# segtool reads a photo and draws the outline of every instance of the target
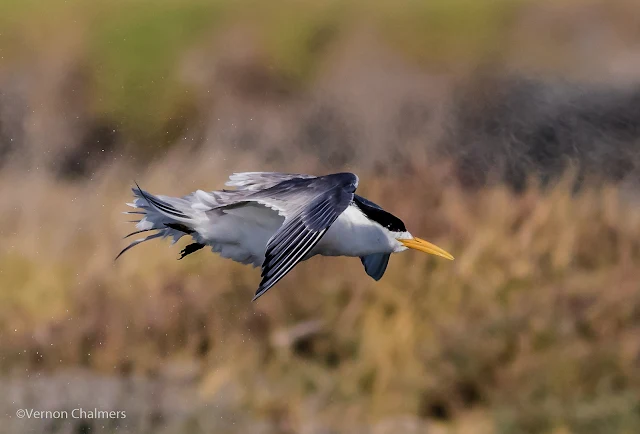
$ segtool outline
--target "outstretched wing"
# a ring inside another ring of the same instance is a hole
[[[273,172],[243,172],[239,173],[234,173],[229,176],[229,181],[224,185],[234,187],[238,190],[258,191],[270,188],[284,181],[295,179],[310,179],[315,177],[311,175],[301,174],[293,174]]]
[[[256,300],[288,273],[319,241],[333,223],[352,201],[358,182],[357,176],[350,173],[341,173],[313,178],[295,178],[281,182],[268,189],[257,192],[244,199],[255,201],[278,210],[285,218],[283,225],[272,237],[267,244],[264,262],[262,268],[262,280],[253,300]]]

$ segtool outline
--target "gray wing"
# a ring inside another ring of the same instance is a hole
[[[283,225],[272,237],[267,244],[264,262],[262,266],[262,280],[253,300],[259,298],[289,272],[320,240],[327,230],[352,201],[358,182],[357,176],[350,173],[341,173],[314,178],[296,178],[285,181],[265,190],[258,192],[245,199],[256,201],[279,210],[286,217]]]
[[[213,210],[233,206],[244,202],[257,200],[251,198],[254,193],[266,190],[276,186],[284,181],[290,181],[296,179],[312,179],[317,177],[304,174],[292,174],[272,172],[242,172],[231,174],[225,185],[235,189],[226,189],[207,192],[200,190],[182,198],[193,204],[193,208],[199,210],[207,212]],[[283,207],[274,198],[271,203],[260,203],[276,210],[281,214],[284,215]]]
[[[301,179],[308,179],[315,178],[314,176],[302,174],[293,174],[273,172],[242,172],[240,173],[234,173],[229,176],[229,181],[224,185],[234,187],[238,190],[258,191],[270,188],[282,182],[296,178]]]
[[[386,270],[390,256],[390,254],[382,253],[378,253],[361,257],[362,264],[364,265],[366,273],[376,281],[380,280],[384,274]]]

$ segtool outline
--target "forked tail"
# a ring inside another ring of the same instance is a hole
[[[192,228],[193,218],[190,204],[186,199],[163,196],[156,196],[142,190],[136,183],[136,188],[132,188],[135,199],[132,203],[126,204],[137,209],[133,211],[128,211],[124,213],[141,216],[139,220],[132,220],[136,225],[137,230],[129,234],[125,238],[142,233],[153,231],[157,232],[132,242],[117,255],[116,260],[124,253],[138,244],[157,238],[173,237],[172,243],[176,242],[185,235],[191,235],[195,232]],[[186,247],[182,252],[181,259],[185,256],[198,250],[204,246],[203,244],[195,243]]]

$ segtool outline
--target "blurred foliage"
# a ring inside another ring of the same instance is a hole
[[[2,291],[0,291],[0,302],[4,307],[0,317],[0,325],[4,330],[21,329],[37,324],[43,317],[47,317],[55,321],[67,315],[70,301],[68,292],[72,285],[72,281],[69,267],[53,262],[37,268],[35,263],[27,258],[9,253],[0,257],[3,272],[2,281]]]
[[[285,77],[290,85],[294,87],[305,82],[315,73],[328,45],[336,39],[339,32],[344,26],[353,5],[349,2],[334,0],[318,2],[291,0],[285,0],[274,3],[262,2],[258,0],[249,0],[244,6],[238,15],[247,17],[258,32],[269,63],[269,67]]]
[[[428,1],[410,0],[403,2],[389,2],[382,0],[376,0],[372,9],[384,33],[399,51],[406,53],[409,57],[438,69],[472,65],[477,63],[499,60],[494,56],[503,54],[509,42],[508,34],[513,23],[514,14],[525,4],[527,0],[432,0]]]
[[[197,102],[195,90],[179,78],[179,65],[190,48],[209,46],[216,37],[236,23],[249,23],[264,54],[269,70],[283,77],[288,86],[295,88],[305,84],[315,73],[329,46],[348,27],[361,22],[370,23],[411,58],[446,67],[461,62],[476,61],[499,49],[503,43],[512,13],[523,0],[495,0],[476,2],[465,0],[401,1],[378,0],[374,2],[333,0],[320,2],[291,0],[264,2],[253,0],[186,0],[117,0],[113,1],[49,0],[45,2],[6,0],[0,4],[0,47],[5,63],[35,53],[52,50],[66,35],[81,47],[75,60],[88,65],[93,107],[96,116],[106,119],[132,137],[136,142],[161,148],[176,139]]]
[[[155,141],[167,145],[175,140],[180,131],[170,130],[173,121],[188,114],[188,106],[193,102],[188,88],[176,78],[176,67],[185,49],[219,20],[222,9],[221,1],[195,1],[183,2],[171,0],[155,1],[136,1],[123,0],[99,3],[92,11],[95,15],[95,21],[89,35],[89,56],[93,71],[94,99],[96,112],[110,117],[144,143]]]
[[[303,427],[308,414],[325,425],[342,430],[403,415],[467,432],[466,419],[479,412],[492,433],[605,433],[636,432],[640,427],[640,377],[637,370],[640,299],[638,288],[640,263],[640,214],[621,199],[615,187],[572,193],[569,181],[544,191],[533,187],[519,196],[499,186],[468,193],[427,170],[408,179],[361,174],[361,192],[403,218],[411,230],[456,254],[454,263],[411,252],[393,256],[386,276],[378,283],[367,278],[357,258],[317,258],[301,265],[257,303],[249,303],[259,272],[202,251],[180,262],[172,260],[178,251],[156,242],[133,249],[113,267],[112,258],[124,244],[117,240],[127,231],[118,212],[126,189],[115,169],[89,186],[49,183],[44,178],[23,179],[18,187],[4,179],[0,192],[11,204],[26,191],[36,191],[41,198],[26,209],[0,213],[9,251],[2,258],[0,318],[6,331],[1,335],[0,358],[4,373],[23,367],[32,372],[59,366],[84,366],[107,373],[124,370],[150,376],[172,363],[197,360],[203,397],[214,396],[228,381],[240,387],[239,406],[259,418],[284,417],[297,427]],[[212,174],[225,172],[205,157],[155,164],[144,183],[155,191],[178,195],[188,192],[175,181],[188,168],[193,181],[210,186]],[[321,325],[318,331],[288,340],[293,326],[318,319]],[[413,200],[408,204],[392,193],[400,189]],[[51,207],[52,198],[66,209]]]

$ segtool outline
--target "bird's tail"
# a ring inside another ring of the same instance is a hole
[[[189,203],[186,199],[163,196],[156,196],[144,191],[136,183],[136,188],[132,188],[135,199],[132,203],[126,203],[137,210],[124,213],[141,217],[139,219],[130,221],[136,223],[136,230],[124,238],[128,238],[135,235],[152,231],[157,231],[145,237],[137,239],[132,242],[117,255],[116,260],[124,253],[133,247],[143,242],[157,238],[163,238],[172,237],[175,244],[183,235],[190,235],[194,233],[192,226],[194,222],[193,212]],[[194,245],[189,245],[182,253],[182,257],[202,247],[194,248]]]

